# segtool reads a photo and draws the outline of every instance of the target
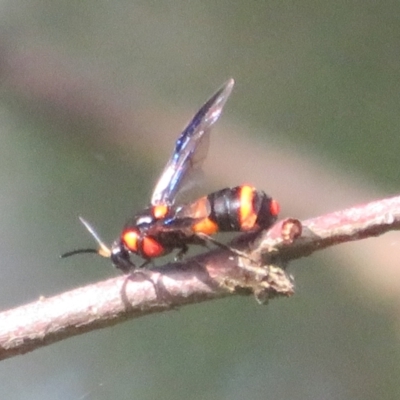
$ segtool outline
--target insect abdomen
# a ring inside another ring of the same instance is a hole
[[[222,232],[239,231],[249,231],[262,228],[268,228],[276,221],[279,210],[279,206],[277,202],[269,197],[262,191],[257,190],[253,187],[246,185],[230,188],[226,188],[208,195],[207,197],[210,204],[211,210],[210,214],[208,218],[218,226],[218,230]]]

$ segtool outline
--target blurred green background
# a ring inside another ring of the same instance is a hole
[[[228,77],[234,77],[237,84],[212,137],[204,191],[250,181],[277,198],[283,206],[282,216],[308,217],[399,192],[400,58],[400,2],[245,1],[44,1],[0,1],[0,164],[1,274],[0,305],[3,310],[118,274],[108,261],[88,255],[59,261],[59,253],[94,243],[76,217],[81,214],[93,223],[107,243],[117,237],[125,219],[144,205],[181,129],[202,104]],[[399,235],[391,233],[381,238],[338,247],[292,264],[289,271],[296,277],[297,293],[291,300],[273,300],[267,307],[258,306],[253,298],[231,298],[187,307],[179,311],[155,315],[84,335],[0,363],[0,397],[10,399],[337,399],[400,399],[400,310]]]

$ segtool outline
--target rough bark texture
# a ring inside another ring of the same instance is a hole
[[[400,229],[400,196],[358,206],[301,222],[294,219],[280,221],[268,231],[258,235],[243,235],[234,241],[235,252],[220,249],[189,259],[182,263],[172,263],[153,270],[141,270],[134,273],[83,287],[49,298],[41,298],[36,302],[0,313],[0,359],[12,357],[81,333],[113,325],[124,320],[173,309],[185,305],[235,294],[254,294],[259,302],[264,303],[269,299],[281,296],[290,296],[294,291],[292,279],[284,270],[289,261],[310,255],[315,251],[341,243],[380,235],[388,231]]]

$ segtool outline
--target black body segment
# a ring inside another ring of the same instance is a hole
[[[97,242],[100,249],[84,249],[76,250],[64,254],[65,257],[75,254],[95,252],[100,255],[111,258],[112,264],[125,273],[144,266],[152,259],[178,250],[178,256],[184,255],[190,245],[205,245],[212,239],[205,239],[218,232],[243,232],[269,228],[276,221],[279,210],[278,203],[262,191],[256,190],[253,186],[245,185],[222,189],[187,204],[178,205],[177,196],[195,171],[200,169],[207,154],[211,128],[218,119],[234,85],[234,80],[230,79],[200,108],[176,141],[174,150],[154,188],[148,207],[137,213],[126,223],[119,238],[115,241],[110,249],[105,245],[92,227],[81,217],[81,221]],[[131,254],[135,254],[144,259],[144,263],[137,267],[130,259]]]
[[[231,188],[226,188],[208,195],[208,199],[211,206],[211,210],[209,218],[217,224],[220,232],[225,232],[246,231],[258,229],[265,229],[271,226],[277,220],[277,215],[274,215],[271,209],[271,203],[272,199],[263,192],[248,186],[244,185]],[[242,191],[247,190],[251,196],[243,196]],[[255,222],[252,224],[245,223],[250,220]]]

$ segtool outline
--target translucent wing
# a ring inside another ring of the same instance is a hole
[[[174,211],[174,214],[169,218],[159,220],[155,223],[149,226],[146,232],[147,234],[156,236],[162,233],[167,234],[171,232],[181,231],[183,233],[188,232],[189,236],[193,234],[193,226],[197,223],[202,221],[210,215],[211,211],[211,206],[206,195],[192,203],[177,207]]]
[[[174,215],[174,219],[183,219],[187,218],[196,219],[202,219],[208,217],[211,211],[211,206],[207,196],[205,196],[191,203],[177,207]]]
[[[182,186],[183,182],[187,180],[190,173],[200,168],[207,154],[209,141],[209,135],[211,127],[218,119],[234,85],[234,80],[230,79],[205,103],[193,118],[177,140],[173,154],[166,165],[156,185],[151,198],[151,204],[156,205],[163,204],[172,205],[179,190]]]

